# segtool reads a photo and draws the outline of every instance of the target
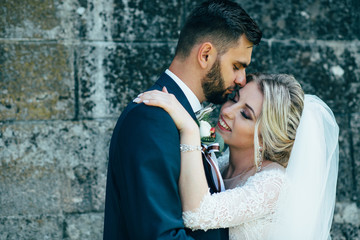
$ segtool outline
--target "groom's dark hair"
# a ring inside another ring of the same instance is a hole
[[[176,55],[182,58],[186,58],[195,44],[205,41],[211,42],[219,52],[220,55],[224,54],[229,48],[237,45],[240,38],[244,33],[249,41],[255,45],[259,44],[262,36],[262,32],[254,21],[250,17],[240,5],[228,0],[213,0],[204,2],[192,11],[188,17],[184,26],[181,31],[176,50]]]

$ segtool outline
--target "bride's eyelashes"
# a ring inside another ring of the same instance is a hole
[[[248,120],[252,120],[251,114],[248,114],[245,109],[241,109],[240,112],[243,117]],[[237,100],[236,96],[236,95],[228,98],[228,99],[233,102],[236,103],[238,102],[238,98]]]
[[[248,115],[244,109],[241,109],[240,112],[241,114],[245,119],[252,120],[251,116]]]

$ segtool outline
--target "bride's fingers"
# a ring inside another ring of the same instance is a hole
[[[156,91],[151,91],[147,92],[144,92],[144,93],[137,95],[139,96],[132,101],[136,103],[141,103],[141,102],[147,105],[156,106],[160,107],[165,108],[169,105],[172,105],[172,100],[171,102],[172,95],[164,92]]]
[[[142,95],[140,96],[140,100],[141,98],[144,102],[144,100],[148,100],[155,99],[163,101],[167,101],[168,97],[169,98],[168,94],[162,93],[164,92],[154,91],[149,91],[151,92],[146,92]]]
[[[163,92],[168,93],[166,86],[164,86],[162,90]]]
[[[154,91],[150,91],[148,92],[140,93],[133,101],[133,102],[138,103],[139,103],[143,102],[144,99],[149,98],[149,94],[152,92],[156,92]]]
[[[152,106],[159,107],[163,109],[168,112],[171,111],[170,103],[165,99],[158,95],[156,96],[155,96],[144,95],[139,98],[139,102],[137,103],[143,103],[146,105]]]

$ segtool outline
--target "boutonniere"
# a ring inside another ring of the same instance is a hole
[[[199,125],[201,141],[202,144],[210,145],[215,143],[219,144],[220,150],[220,152],[222,152],[224,148],[224,142],[220,134],[215,133],[215,127],[212,127],[210,123],[211,112],[216,108],[213,104],[209,104],[209,105],[198,112],[196,113],[197,121],[198,125]]]

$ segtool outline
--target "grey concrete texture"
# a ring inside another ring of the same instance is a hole
[[[180,30],[188,13],[203,0],[49,0],[1,0],[0,5],[0,239],[102,239],[103,218],[108,151],[112,131],[118,116],[130,100],[153,84],[161,73],[168,67],[173,57]],[[263,39],[259,46],[254,46],[252,62],[246,72],[291,73],[300,82],[306,93],[318,95],[333,109],[340,128],[340,159],[336,209],[331,232],[333,239],[360,239],[360,0],[262,0],[256,1],[236,0],[255,20],[263,31]]]

